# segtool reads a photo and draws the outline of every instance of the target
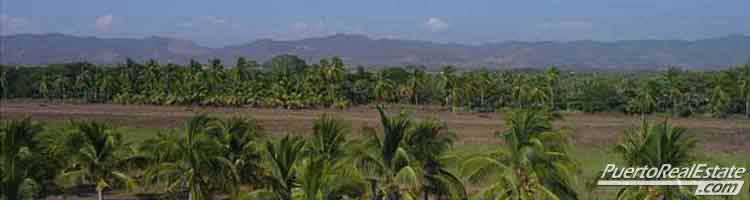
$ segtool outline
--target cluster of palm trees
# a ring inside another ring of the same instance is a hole
[[[460,70],[449,65],[438,70],[429,70],[419,66],[393,67],[376,69],[346,68],[342,59],[334,57],[312,65],[293,55],[276,56],[264,64],[239,58],[233,67],[225,67],[220,60],[215,59],[203,64],[193,61],[186,65],[160,64],[152,60],[141,64],[130,60],[123,64],[112,66],[98,66],[88,63],[74,63],[35,67],[0,67],[0,86],[4,98],[82,99],[91,102],[109,102],[131,104],[242,106],[293,108],[344,107],[355,105],[381,103],[393,103],[423,105],[438,105],[455,110],[492,111],[507,108],[541,108],[566,111],[645,113],[660,112],[684,116],[697,113],[723,117],[733,114],[743,114],[750,118],[750,68],[747,64],[729,69],[712,71],[688,71],[673,67],[660,72],[566,72],[553,67],[545,70]]]
[[[148,139],[128,138],[118,129],[101,122],[89,121],[71,121],[65,128],[47,128],[30,119],[3,121],[0,131],[2,142],[0,169],[2,199],[8,200],[38,198],[48,195],[70,192],[75,188],[97,192],[99,199],[109,191],[149,194],[180,199],[278,199],[286,200],[359,199],[387,200],[418,199],[579,199],[580,169],[569,147],[571,130],[551,126],[552,115],[539,109],[526,109],[510,112],[506,117],[506,131],[496,133],[504,142],[494,150],[467,155],[451,151],[458,134],[449,131],[444,123],[434,119],[417,120],[405,114],[390,116],[379,106],[380,128],[365,128],[358,137],[353,137],[351,127],[343,120],[331,115],[323,115],[314,122],[312,133],[309,137],[294,136],[266,137],[252,119],[238,117],[216,118],[200,115],[188,119],[183,128],[161,132]],[[688,165],[695,141],[684,134],[684,129],[672,126],[665,122],[654,125],[644,122],[644,126],[629,133],[616,149],[628,166]],[[692,191],[663,187],[625,187],[617,196],[621,199],[667,199],[689,197]]]

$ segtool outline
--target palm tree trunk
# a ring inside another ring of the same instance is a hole
[[[97,192],[98,198],[96,199],[100,200],[104,200],[103,199],[102,189],[98,189]]]
[[[372,199],[375,200],[381,200],[381,198],[377,190],[377,180],[371,179],[370,182],[371,191],[372,195]]]

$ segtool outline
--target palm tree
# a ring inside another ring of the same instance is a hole
[[[443,160],[456,138],[455,134],[447,131],[445,124],[435,120],[425,120],[415,125],[406,135],[404,141],[405,148],[414,158],[417,164],[421,166],[424,178],[422,189],[423,195],[423,199],[428,200],[430,194],[434,194],[440,197],[444,195],[450,197],[450,199],[462,199],[466,198],[466,191],[460,179],[452,173],[446,169],[445,164]]]
[[[642,87],[638,92],[635,98],[630,99],[631,108],[635,111],[639,112],[639,113],[641,117],[641,121],[645,121],[646,119],[646,113],[649,113],[653,108],[656,104],[656,102],[654,98],[648,90],[644,87]]]
[[[344,77],[345,71],[343,62],[339,57],[331,58],[330,63],[328,60],[324,59],[320,61],[320,73],[323,80],[327,86],[328,101],[335,102],[337,99],[336,88],[339,81]]]
[[[391,97],[393,88],[394,88],[394,84],[386,75],[385,71],[381,70],[382,71],[377,71],[373,74],[375,83],[374,82],[373,89],[374,95],[373,95],[379,103],[382,103]]]
[[[21,189],[25,182],[33,181],[27,176],[33,156],[31,150],[33,147],[35,134],[36,135],[43,129],[39,124],[32,122],[28,117],[27,119],[8,121],[4,122],[0,128],[0,133],[1,145],[0,154],[3,158],[0,170],[0,191],[7,200],[14,200],[21,199]]]
[[[336,161],[340,159],[344,156],[344,146],[350,130],[349,126],[340,119],[336,118],[329,114],[325,114],[313,122],[313,136],[309,145],[309,150],[311,155],[330,162]]]
[[[382,139],[373,131],[368,132],[369,136],[365,139],[361,145],[354,148],[352,162],[357,164],[357,169],[368,178],[371,188],[371,196],[373,200],[379,200],[383,199],[392,200],[397,200],[406,197],[416,197],[422,181],[420,166],[413,165],[413,160],[404,147],[404,142],[405,136],[412,123],[410,119],[403,115],[393,118],[389,118],[385,113],[381,105],[377,107],[380,114],[383,133]]]
[[[8,68],[7,70],[5,66],[0,65],[0,88],[2,91],[2,96],[0,97],[0,101],[2,101],[8,98],[8,93],[9,95],[8,89],[9,91],[8,84]]]
[[[739,85],[742,97],[743,98],[744,98],[745,109],[745,113],[746,117],[750,119],[750,63],[746,63],[741,67],[739,69],[740,73],[738,75],[740,80]]]
[[[559,86],[560,74],[560,70],[555,67],[551,67],[545,72],[544,77],[546,85],[547,91],[547,96],[549,100],[549,106],[550,110],[556,110],[557,108],[556,103],[557,93],[557,89]]]
[[[217,120],[208,132],[219,142],[221,155],[218,159],[225,164],[227,173],[225,177],[229,178],[228,185],[224,188],[232,188],[231,194],[236,197],[239,193],[239,186],[243,184],[260,182],[260,166],[258,165],[260,160],[258,135],[257,130],[258,128],[254,121],[238,117],[234,117],[223,120]]]
[[[666,121],[653,125],[646,121],[644,121],[640,128],[633,131],[626,132],[626,137],[621,143],[616,146],[615,150],[623,159],[628,166],[638,166],[661,167],[662,165],[669,164],[676,167],[688,164],[692,160],[691,151],[695,146],[696,140],[690,137],[685,134],[686,129],[673,126]],[[617,195],[618,199],[685,199],[691,195],[693,191],[683,187],[678,188],[663,186],[630,186],[621,189]]]
[[[683,79],[682,72],[679,68],[675,67],[669,67],[667,71],[662,74],[662,78],[665,83],[667,87],[667,92],[668,100],[671,106],[671,111],[672,116],[679,114],[677,111],[678,107],[680,106],[678,102],[681,98],[680,98],[683,94],[682,88],[684,80]]]
[[[710,102],[711,110],[715,116],[720,117],[725,117],[728,113],[731,106],[731,100],[729,95],[720,85],[716,85],[712,91]]]
[[[211,186],[213,182],[212,177],[220,177],[224,175],[221,171],[223,166],[217,159],[221,154],[221,149],[220,144],[207,133],[210,124],[214,119],[210,118],[205,115],[199,115],[189,119],[186,123],[184,131],[185,135],[176,141],[170,141],[177,143],[169,146],[175,146],[174,153],[171,153],[176,157],[174,161],[161,163],[156,170],[159,175],[176,179],[168,189],[187,187],[189,200],[198,199],[206,199],[210,198]]]
[[[456,106],[458,98],[458,93],[460,88],[459,85],[459,77],[455,74],[456,70],[454,66],[445,66],[440,73],[440,77],[442,85],[442,90],[446,93],[445,96],[444,104],[451,107],[451,112],[456,112]]]
[[[96,185],[97,196],[99,200],[103,199],[102,192],[106,189],[113,188],[113,184],[117,181],[124,184],[129,190],[135,187],[135,182],[122,170],[125,163],[131,158],[128,144],[124,142],[120,133],[106,124],[92,121],[71,121],[70,125],[72,129],[67,134],[65,143],[69,145],[67,152],[70,152],[71,162],[69,168],[64,171],[59,177],[62,182],[67,183],[71,182],[75,183],[82,179],[86,183],[92,183]]]
[[[490,185],[482,188],[478,195],[483,199],[578,199],[577,193],[573,188],[574,183],[573,178],[577,171],[574,163],[567,152],[568,145],[567,136],[564,131],[552,129],[549,117],[539,111],[531,110],[521,110],[510,113],[506,119],[506,131],[498,134],[505,142],[505,148],[497,152],[472,157],[463,163],[462,173],[472,184],[485,183]]]
[[[349,134],[349,125],[343,121],[327,114],[322,116],[313,123],[313,136],[308,144],[307,151],[308,155],[306,160],[304,160],[300,168],[299,191],[300,195],[295,195],[296,199],[314,200],[331,199],[338,199],[345,196],[352,197],[359,196],[365,191],[360,191],[359,188],[364,188],[366,184],[360,174],[356,173],[350,163],[345,162],[346,150],[347,143],[346,139]]]
[[[273,199],[288,200],[293,200],[293,190],[297,185],[297,171],[296,167],[301,159],[304,142],[301,138],[286,136],[285,137],[275,142],[268,141],[265,146],[266,156],[265,163],[267,170],[271,171],[270,178],[270,188],[264,190],[260,190],[250,194],[249,196],[265,196]]]
[[[421,92],[423,86],[422,85],[424,81],[425,77],[425,73],[423,69],[422,68],[424,67],[416,66],[410,66],[406,68],[412,68],[412,72],[408,81],[408,90],[411,98],[414,104],[415,105],[419,105],[420,101],[419,102],[420,90]]]

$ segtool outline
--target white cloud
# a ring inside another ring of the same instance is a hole
[[[111,30],[112,26],[113,19],[113,15],[111,14],[107,14],[109,15],[100,16],[96,18],[96,27],[97,31],[104,32]]]
[[[442,31],[448,28],[449,28],[450,25],[448,23],[441,19],[436,17],[431,17],[427,19],[427,20],[424,24],[425,27],[430,31],[436,32],[438,31]]]
[[[28,24],[28,20],[24,18],[8,16],[8,15],[3,14],[1,15],[0,16],[0,27],[2,27],[2,31],[0,34],[4,35],[9,34],[13,34],[18,33]]]

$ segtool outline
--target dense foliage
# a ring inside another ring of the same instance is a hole
[[[423,67],[413,66],[376,69],[347,68],[340,58],[323,59],[318,64],[309,64],[295,56],[282,54],[262,64],[241,58],[231,67],[224,66],[220,60],[210,60],[206,65],[194,61],[187,65],[163,64],[151,61],[142,64],[131,61],[115,66],[98,66],[88,63],[76,63],[53,65],[42,67],[3,67],[0,71],[0,87],[5,98],[81,99],[90,102],[108,102],[128,104],[241,106],[295,108],[342,107],[353,105],[380,103],[396,103],[422,105],[439,105],[449,107],[453,110],[492,111],[505,108],[543,108],[549,110],[640,113],[661,112],[684,116],[699,113],[722,117],[736,113],[750,116],[750,66],[746,65],[719,71],[696,72],[671,67],[661,72],[608,72],[602,73],[564,72],[551,67],[545,70],[510,70],[502,71],[482,70],[462,71],[448,65],[439,71],[425,71]]]
[[[2,121],[0,128],[1,151],[0,170],[1,200],[30,199],[54,195],[98,194],[99,199],[111,191],[171,199],[279,199],[286,200],[361,199],[384,200],[417,199],[579,199],[581,181],[578,177],[581,173],[576,157],[570,153],[570,129],[552,127],[552,120],[558,116],[539,109],[523,109],[510,112],[505,118],[506,129],[496,134],[504,143],[487,151],[464,154],[453,152],[453,146],[456,136],[444,123],[435,119],[416,119],[404,113],[388,116],[379,106],[380,127],[366,127],[354,138],[349,123],[332,115],[323,115],[314,121],[311,134],[305,138],[298,136],[268,137],[252,119],[236,117],[218,118],[200,114],[187,120],[183,128],[164,130],[149,138],[126,138],[121,129],[97,121],[70,121],[62,128],[45,126],[29,119]],[[628,166],[686,165],[693,158],[692,151],[697,141],[684,134],[685,129],[672,126],[665,122],[653,125],[645,121],[642,127],[630,131],[614,150]],[[664,187],[625,187],[618,194],[618,199],[637,199],[694,198],[690,192]]]

